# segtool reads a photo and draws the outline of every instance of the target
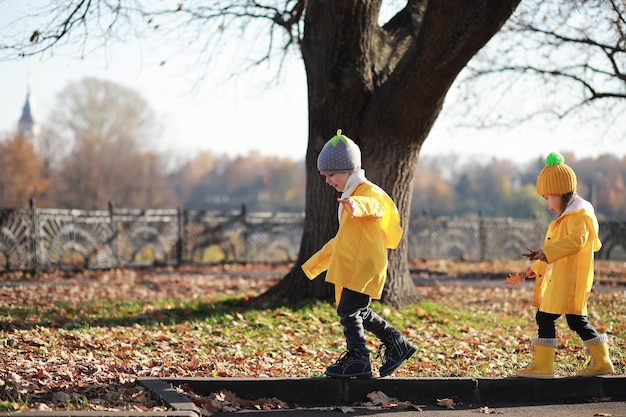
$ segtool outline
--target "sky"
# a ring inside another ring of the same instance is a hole
[[[117,83],[136,90],[146,99],[163,128],[162,136],[158,141],[158,149],[187,159],[202,151],[237,156],[255,151],[265,156],[276,156],[299,160],[305,158],[308,126],[306,80],[302,61],[294,59],[284,67],[278,82],[272,82],[277,69],[260,67],[250,74],[226,81],[230,68],[225,60],[206,70],[206,77],[199,82],[199,66],[194,66],[192,53],[188,54],[190,61],[168,60],[165,65],[158,65],[166,54],[164,46],[135,41],[130,41],[93,52],[80,59],[74,50],[60,48],[48,57],[31,57],[16,61],[0,61],[0,132],[14,132],[22,111],[29,84],[36,118],[43,124],[54,106],[56,96],[68,85],[86,77],[95,77]],[[456,126],[452,116],[454,99],[447,99],[443,111],[422,148],[420,157],[453,154],[487,161],[492,158],[507,159],[520,163],[543,158],[551,151],[572,152],[579,158],[611,153],[621,157],[626,154],[626,140],[599,138],[598,125],[564,123],[556,130],[537,123],[503,131],[480,131]],[[15,14],[15,4],[28,4],[0,1],[0,33]]]

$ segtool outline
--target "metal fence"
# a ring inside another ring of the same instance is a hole
[[[201,264],[221,262],[233,263],[250,262],[275,262],[294,261],[298,255],[304,220],[304,213],[268,212],[246,212],[245,208],[239,211],[153,210],[118,209],[111,205],[108,210],[19,209],[0,209],[0,271],[58,268],[77,268],[100,269],[125,266]],[[451,258],[471,261],[501,259],[516,259],[528,247],[536,247],[541,243],[548,222],[534,219],[488,218],[479,216],[463,217],[441,217],[420,215],[412,217],[407,230],[409,259],[434,259]],[[597,257],[607,259],[624,259],[626,244],[626,222],[603,222],[600,226],[603,247]]]

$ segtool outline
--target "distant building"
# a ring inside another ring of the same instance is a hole
[[[35,151],[39,152],[39,139],[41,127],[36,117],[31,97],[30,85],[29,85],[26,98],[25,105],[24,103],[22,114],[18,122],[17,129],[17,133],[27,138],[34,147]]]

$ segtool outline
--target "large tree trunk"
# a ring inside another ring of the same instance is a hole
[[[307,74],[309,101],[309,138],[306,159],[307,186],[304,228],[298,260],[288,275],[267,294],[281,294],[291,301],[307,298],[330,298],[334,290],[323,281],[323,275],[310,282],[299,269],[303,262],[335,234],[337,229],[337,192],[326,185],[316,166],[317,157],[323,145],[339,128],[360,146],[367,177],[387,191],[398,205],[404,229],[408,228],[412,183],[420,149],[441,110],[446,93],[461,70],[469,60],[500,28],[521,0],[413,0],[382,28],[377,24],[381,0],[309,0],[306,12],[302,52]],[[398,307],[416,301],[416,294],[408,269],[406,233],[398,249],[391,251],[387,281],[382,301]]]

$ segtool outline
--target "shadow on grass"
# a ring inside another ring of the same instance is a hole
[[[131,314],[125,317],[112,317],[108,318],[96,317],[87,318],[79,315],[69,319],[67,312],[62,316],[40,321],[29,319],[23,320],[17,319],[4,321],[0,321],[0,331],[21,330],[28,330],[38,327],[43,327],[57,329],[71,329],[95,327],[130,327],[136,325],[171,325],[186,322],[201,321],[215,317],[219,317],[227,315],[243,314],[252,311],[261,311],[285,308],[294,311],[307,308],[319,302],[313,299],[301,301],[295,304],[278,297],[256,297],[232,298],[211,302],[201,302],[189,307],[183,307],[163,308],[137,314]],[[28,315],[29,307],[18,306],[14,308],[0,308],[0,317],[23,316]],[[47,312],[42,315],[49,316],[54,315]]]

